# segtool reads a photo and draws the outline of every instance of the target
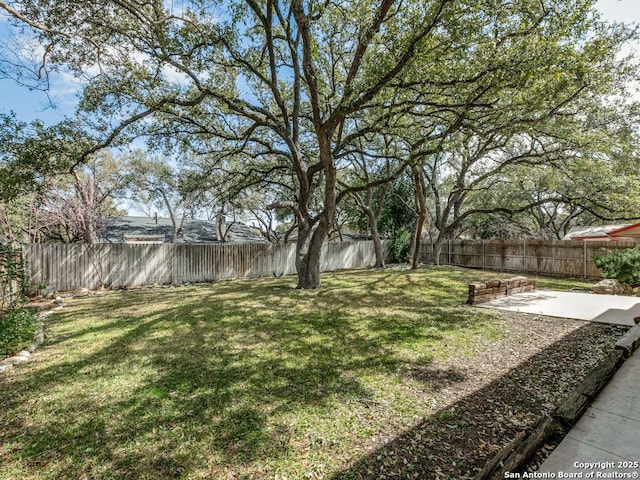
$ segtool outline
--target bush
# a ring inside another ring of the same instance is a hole
[[[403,229],[397,231],[395,236],[392,239],[390,243],[390,250],[392,258],[392,263],[401,263],[406,262],[408,257],[410,248],[411,240],[411,232]]]
[[[597,256],[593,258],[595,265],[602,270],[604,278],[611,279],[615,279],[632,287],[640,286],[640,245],[631,249],[613,252],[605,256]]]
[[[37,321],[37,317],[33,309],[23,308],[8,309],[0,314],[0,359],[1,359],[16,353],[22,349],[33,343]]]

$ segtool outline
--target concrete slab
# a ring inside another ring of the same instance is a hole
[[[607,385],[609,387],[615,391],[619,389],[628,392],[635,393],[636,397],[636,401],[640,400],[640,370],[624,369],[620,369],[610,381]],[[605,393],[602,391],[601,395]]]
[[[583,416],[567,435],[567,437],[590,445],[603,451],[612,452],[621,457],[631,460],[640,461],[640,444],[638,440],[640,436],[640,421],[618,415],[590,407]]]
[[[640,422],[640,403],[637,392],[630,391],[625,389],[621,386],[620,388],[603,391],[591,405],[594,409],[617,415]],[[636,434],[640,437],[640,429]],[[640,380],[640,376],[636,379]]]
[[[565,438],[561,444],[556,448],[544,463],[538,470],[539,473],[553,473],[557,475],[561,472],[582,472],[591,471],[595,470],[581,465],[588,462],[594,463],[599,462],[605,463],[612,462],[616,465],[620,462],[628,460],[610,452],[604,451],[590,445],[571,438]],[[599,471],[605,471],[605,469],[599,469]],[[612,471],[607,468],[606,471]]]
[[[640,349],[635,351],[637,352],[629,358],[626,361],[622,368],[629,371],[634,372],[640,373]]]
[[[588,293],[548,291],[542,290],[523,293],[497,299],[476,305],[483,308],[492,308],[553,317],[568,318],[614,324],[632,326],[636,325],[633,318],[640,316],[640,297],[609,295],[599,295]]]

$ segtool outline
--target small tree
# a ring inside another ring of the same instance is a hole
[[[125,178],[133,201],[154,207],[167,213],[172,223],[172,232],[171,241],[175,242],[180,236],[185,220],[191,213],[195,196],[194,190],[190,184],[188,170],[180,170],[171,165],[170,161],[166,158],[155,156],[148,156],[145,152],[137,150],[133,152],[127,161]]]
[[[20,249],[11,244],[0,244],[0,310],[10,307],[20,298],[24,285],[24,271]]]

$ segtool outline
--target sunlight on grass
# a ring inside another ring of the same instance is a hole
[[[63,311],[48,318],[47,341],[33,361],[0,379],[5,398],[0,420],[0,478],[229,478],[320,477],[342,468],[390,432],[403,430],[433,412],[433,385],[410,372],[427,369],[434,361],[474,353],[483,342],[499,340],[504,333],[503,323],[489,311],[480,311],[465,305],[468,282],[487,277],[485,272],[433,267],[414,271],[358,271],[324,275],[322,289],[315,291],[293,290],[294,278],[240,280],[207,285],[114,292],[70,301]]]

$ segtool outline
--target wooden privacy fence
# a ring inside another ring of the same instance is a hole
[[[148,245],[122,244],[99,244],[93,245],[71,244],[23,244],[23,254],[25,263],[26,283],[31,289],[40,284],[45,284],[56,291],[69,291],[81,288],[96,289],[102,285],[114,288],[152,284],[173,284],[214,281],[242,277],[257,277],[295,273],[295,244],[272,245],[268,244],[192,245],[178,244]],[[357,242],[332,242],[325,244],[321,262],[321,271],[366,267],[375,265],[375,255],[372,241]]]
[[[613,251],[633,248],[639,244],[632,242],[591,241],[587,242],[552,240],[457,240],[445,242],[440,253],[440,264],[528,274],[594,279],[601,278],[601,272],[593,262],[593,256],[601,256]],[[422,243],[421,248],[422,261],[426,263],[435,263],[433,243]]]

